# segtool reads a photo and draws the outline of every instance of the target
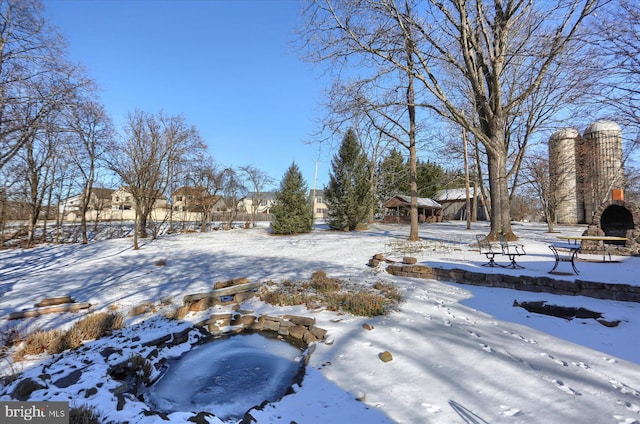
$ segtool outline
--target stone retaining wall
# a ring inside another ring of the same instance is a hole
[[[472,285],[505,288],[535,292],[545,292],[563,295],[578,295],[601,299],[635,302],[640,303],[640,287],[623,284],[613,284],[576,279],[575,281],[559,280],[544,276],[540,277],[521,275],[514,275],[476,272],[460,269],[450,269],[436,268],[424,265],[405,263],[388,264],[386,269],[390,274],[398,276],[428,279]]]
[[[206,327],[210,333],[215,336],[242,332],[246,330],[253,331],[272,331],[283,337],[288,337],[303,342],[308,345],[313,342],[325,340],[327,333],[325,329],[320,328],[315,325],[315,318],[300,316],[289,315],[277,316],[267,315],[257,316],[251,312],[245,311],[237,311],[233,313],[212,314],[206,321],[199,324],[199,326]]]

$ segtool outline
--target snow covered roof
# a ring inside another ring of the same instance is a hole
[[[466,200],[466,188],[458,188],[454,189],[446,189],[438,191],[434,197],[438,202]],[[470,189],[471,196],[473,196],[473,188]]]
[[[388,208],[392,208],[402,206],[409,206],[411,203],[411,196],[403,195],[398,194],[385,203],[384,207]],[[418,207],[428,208],[441,209],[442,205],[432,199],[428,198],[424,198],[418,197]]]

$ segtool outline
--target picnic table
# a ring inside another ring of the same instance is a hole
[[[574,236],[559,235],[557,238],[565,240],[570,244],[579,244],[583,241],[594,241],[598,243],[602,250],[603,254],[603,262],[607,262],[606,258],[608,255],[609,260],[607,261],[612,262],[611,255],[608,242],[619,241],[625,241],[628,239],[626,237],[606,236]]]
[[[574,272],[577,276],[579,272],[575,264],[575,259],[578,253],[581,248],[581,244],[576,242],[571,243],[569,242],[554,242],[549,244],[549,248],[554,253],[555,263],[553,267],[548,273],[553,273],[558,266],[560,262],[570,262],[572,266]],[[567,251],[569,252],[568,256],[563,254],[562,251]]]

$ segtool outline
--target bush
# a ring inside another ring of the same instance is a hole
[[[69,413],[69,424],[101,424],[100,416],[97,412],[93,406],[83,405],[75,408],[70,408]]]
[[[109,333],[113,330],[119,329],[124,327],[124,321],[122,315],[116,312],[99,312],[87,316],[83,319],[77,322],[69,331],[65,332],[58,330],[40,331],[33,333],[25,338],[24,343],[20,350],[14,356],[14,360],[20,360],[26,355],[37,355],[46,352],[50,354],[60,353],[68,349],[74,349],[80,346],[83,341],[97,339]]]
[[[287,280],[273,288],[273,284],[267,285],[260,293],[260,297],[264,302],[280,306],[291,306],[305,304],[309,309],[323,306],[332,311],[339,311],[353,314],[353,315],[370,317],[384,315],[386,311],[395,306],[401,301],[401,293],[392,285],[377,282],[370,288],[353,287],[347,288],[347,284],[339,280],[327,277],[325,271],[316,271],[312,274],[311,281],[304,281],[294,282]]]

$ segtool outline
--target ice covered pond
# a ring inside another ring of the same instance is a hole
[[[147,389],[144,397],[159,410],[165,412],[188,411],[206,411],[214,414],[221,419],[242,418],[247,410],[266,401],[276,401],[285,395],[301,367],[304,363],[301,350],[285,342],[256,333],[247,335],[237,335],[224,339],[216,340],[194,348],[180,357],[168,363],[168,369],[156,383]]]

